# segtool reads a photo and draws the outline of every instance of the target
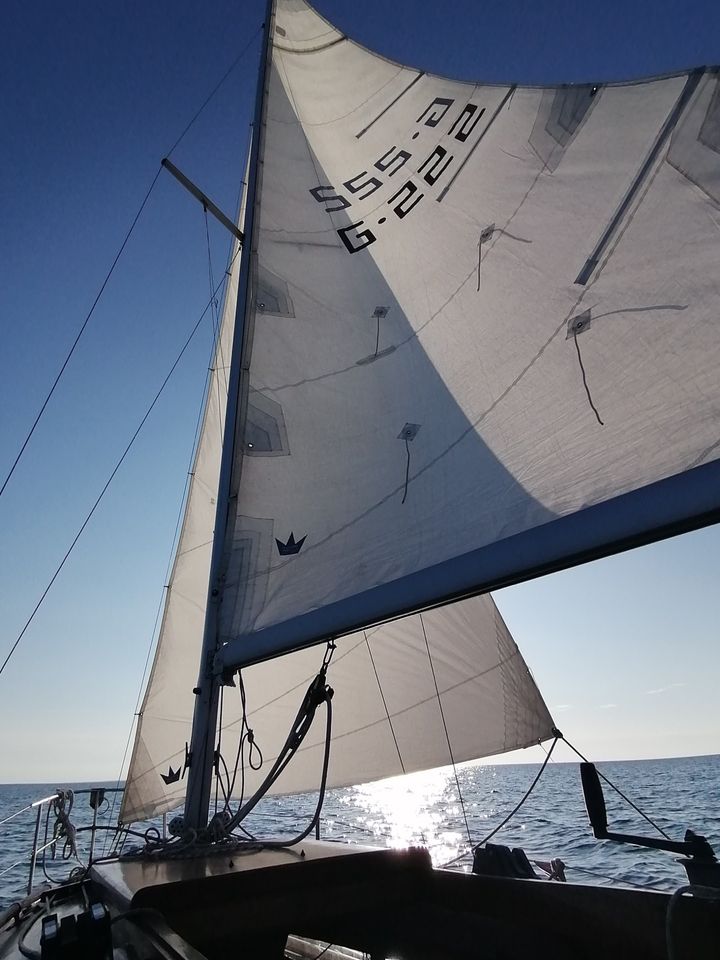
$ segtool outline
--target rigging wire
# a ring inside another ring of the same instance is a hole
[[[9,651],[0,669],[0,675],[2,674],[57,578],[112,482],[154,408],[200,326],[210,306],[208,304],[191,330],[180,351],[116,464],[106,482],[44,590]],[[224,282],[224,276],[220,283]]]
[[[193,471],[208,394],[211,388],[212,368],[209,365],[204,385],[197,417],[184,488],[182,493],[165,574],[165,582],[156,611],[153,627],[150,638],[132,719],[126,742],[108,819],[112,820],[124,768],[135,728],[136,718],[140,716],[141,701],[143,697],[145,680],[151,656],[157,640],[157,633],[169,586],[169,581],[175,558],[175,553],[181,530],[182,522],[193,476]],[[232,266],[241,251],[239,246],[231,259],[224,277],[217,288],[229,277]],[[215,355],[216,343],[214,342],[211,349],[211,357]],[[106,835],[103,851],[104,856],[108,840]],[[213,290],[211,300],[217,292]]]
[[[499,825],[492,830],[481,842],[475,846],[479,847],[483,846],[505,826],[519,810],[528,798],[541,777],[551,758],[554,749],[560,737],[556,736],[548,751],[546,757],[532,782],[526,792],[518,803]]]
[[[598,774],[614,791],[667,840],[671,840],[671,838],[650,816],[646,814],[622,791],[605,775],[600,770],[596,768]],[[558,731],[555,731],[558,735],[583,762],[590,763],[585,756]]]
[[[218,313],[218,301],[214,293],[215,287],[209,229],[207,207],[203,206],[205,235],[208,266],[208,276],[211,301],[211,315],[215,348],[213,352],[211,375],[214,370],[218,407],[218,411],[222,410],[224,405],[221,393],[221,379],[223,380],[226,398],[228,393],[228,386],[221,339],[221,330]],[[218,424],[220,436],[221,449],[223,444],[224,425],[219,417]]]
[[[554,739],[538,772],[528,789],[519,802],[497,827],[492,830],[476,847],[480,847],[484,845],[504,827],[518,811],[528,798],[541,777],[546,767],[551,760],[553,751],[560,739],[585,762],[590,762],[574,745],[569,742],[559,730],[553,729]],[[669,840],[671,839],[667,833],[645,813],[622,791],[599,770],[597,770],[598,775],[626,802],[664,837]],[[467,854],[462,854],[442,866],[450,866],[463,860]],[[573,869],[583,870],[588,873],[593,872],[580,867],[573,867]],[[614,879],[606,877],[604,879]]]
[[[485,838],[475,845],[473,850],[483,846],[505,826],[519,810],[528,798],[537,784],[552,756],[553,751],[558,741],[562,737],[558,730],[556,732],[555,738],[538,772],[527,790],[521,799],[511,811],[496,828],[493,829]],[[465,858],[468,854],[463,854],[443,864],[443,868],[459,862]]]
[[[253,44],[264,27],[264,23],[261,23],[256,29],[248,42],[241,50],[211,91],[207,96],[165,155],[167,158],[172,154],[197,120],[205,108],[210,102],[234,70],[239,64],[247,52]]]
[[[111,265],[102,282],[99,290],[66,356],[20,448],[0,489],[0,496],[2,496],[32,437],[70,361],[104,291],[126,246],[145,207],[149,200],[159,178],[162,168],[159,167],[146,193]]]
[[[573,870],[597,878],[606,880],[614,884],[620,884],[624,886],[629,886],[641,890],[648,890],[656,892],[657,888],[646,885],[639,884],[621,877],[614,876],[573,864],[565,863],[566,869]]]
[[[285,742],[268,773],[253,795],[233,813],[228,807],[215,815],[205,830],[185,829],[182,817],[175,818],[174,840],[146,843],[145,849],[131,855],[133,858],[146,856],[158,851],[166,857],[184,853],[198,843],[224,843],[235,852],[248,848],[248,842],[233,832],[262,799],[281,775],[299,749],[312,726],[317,708],[324,703],[326,711],[325,739],[319,792],[314,814],[306,828],[296,836],[287,839],[265,840],[259,843],[242,827],[243,832],[250,837],[253,849],[285,849],[300,843],[315,829],[319,821],[326,790],[332,739],[332,688],[326,683],[327,671],[336,644],[330,639],[320,670],[308,687]]]
[[[214,337],[211,352],[211,361],[209,365],[197,417],[184,489],[181,497],[165,575],[165,583],[157,608],[141,678],[133,716],[125,746],[116,787],[119,788],[125,763],[135,727],[135,718],[138,717],[150,658],[157,640],[157,632],[160,619],[166,600],[183,518],[193,475],[193,469],[203,421],[204,413],[212,383],[213,372],[217,370],[217,356],[219,350],[227,395],[227,379],[220,340],[221,324],[213,322]],[[224,276],[226,281],[231,278],[233,266],[242,249],[239,244],[234,252],[231,245]],[[222,284],[210,287],[210,300],[217,306],[217,294]],[[242,180],[237,205],[236,221],[240,213],[243,182]],[[210,279],[213,285],[212,267],[210,260],[209,231],[207,235]],[[109,819],[114,815],[117,793],[114,793]],[[207,220],[207,211],[205,211],[206,231],[208,231]],[[107,836],[104,851],[107,844]]]
[[[159,166],[150,184],[111,264],[69,350],[66,355],[56,376],[40,407],[38,412],[0,488],[0,498],[4,492],[22,457],[88,325],[145,208],[162,172],[162,166]],[[260,25],[197,110],[165,155],[169,157],[179,145],[209,103],[253,44],[262,29]]]
[[[463,797],[458,776],[443,707],[430,650],[422,612],[419,616],[434,684],[447,744],[452,764],[455,781],[462,811],[468,838],[468,842],[471,847],[473,846],[472,838]]]

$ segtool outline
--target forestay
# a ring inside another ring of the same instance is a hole
[[[301,0],[278,0],[265,128],[246,366],[247,418],[239,423],[221,610],[222,660],[229,666],[258,661],[418,609],[708,522],[720,509],[720,341],[717,251],[720,216],[720,90],[717,72],[701,71],[634,84],[530,88],[459,83],[394,64],[349,41]],[[183,793],[178,782],[165,787],[157,771],[177,767],[188,731],[204,610],[214,485],[202,486],[204,527],[188,542],[206,579],[193,587],[176,571],[136,753],[124,818],[165,808]],[[293,683],[312,674],[318,652],[294,654]],[[285,666],[252,667],[271,686]],[[486,749],[480,740],[457,755],[478,756]],[[193,597],[174,616],[173,596]],[[452,665],[451,638],[441,654]],[[421,764],[446,763],[446,752]]]

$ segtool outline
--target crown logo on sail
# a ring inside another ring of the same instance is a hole
[[[169,785],[180,780],[181,772],[181,766],[177,770],[173,770],[172,766],[169,766],[169,770],[168,774],[161,774],[161,777],[166,785]]]
[[[278,550],[280,556],[285,556],[298,554],[305,541],[306,535],[296,542],[292,531],[286,544],[276,538],[276,542]]]

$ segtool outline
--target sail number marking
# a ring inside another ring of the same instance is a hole
[[[419,166],[415,174],[421,181],[420,187],[411,177],[387,200],[387,204],[399,219],[406,217],[426,195],[427,187],[433,188],[451,167],[458,154],[447,147],[438,144]],[[332,185],[319,185],[308,190],[316,201],[325,204],[326,213],[330,214],[351,208],[353,202],[367,199],[384,186],[384,181],[367,169],[342,182],[343,189],[352,196],[353,201]],[[485,112],[485,108],[473,103],[467,103],[451,124],[446,137],[463,144],[467,141]],[[375,242],[378,237],[367,227],[363,228],[365,221],[361,219],[336,231],[349,254],[357,253]],[[412,157],[412,152],[394,145],[372,164],[374,169],[390,178],[400,171]],[[433,129],[444,121],[454,104],[454,99],[436,97],[415,121]],[[387,218],[382,215],[377,223],[383,224]]]

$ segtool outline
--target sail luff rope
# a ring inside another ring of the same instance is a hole
[[[0,675],[2,674],[65,564],[100,503],[154,408],[200,326],[210,306],[209,302],[193,327],[166,376],[112,471],[77,533],[71,543],[17,637],[0,668]],[[226,280],[224,276],[221,285]]]
[[[0,498],[4,492],[24,453],[85,331],[127,245],[158,181],[162,170],[160,166],[154,176],[131,223],[91,306],[42,404],[0,488]],[[242,59],[252,45],[262,29],[262,24],[256,30],[249,41],[234,60],[192,117],[168,151],[163,155],[169,157],[179,145],[209,103]]]
[[[472,847],[473,843],[465,806],[449,735],[437,681],[422,612],[419,617],[429,661],[441,717],[451,761],[457,790],[465,824],[468,838],[468,843]]]

